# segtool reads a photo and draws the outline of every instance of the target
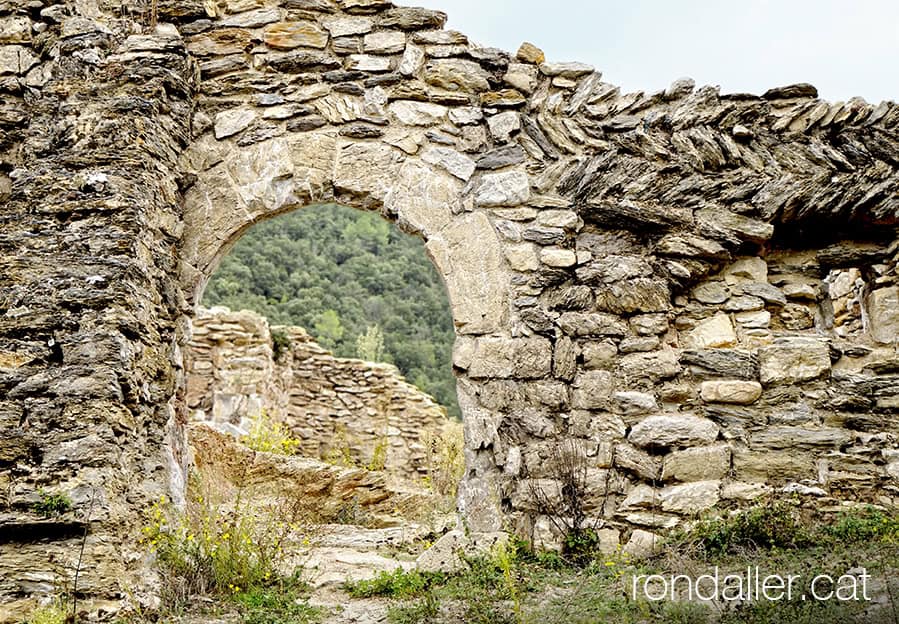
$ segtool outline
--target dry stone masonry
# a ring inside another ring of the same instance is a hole
[[[420,484],[428,469],[427,445],[440,436],[447,423],[446,411],[433,398],[405,381],[394,366],[337,358],[318,344],[300,327],[270,327],[264,318],[252,312],[231,312],[221,307],[210,310],[199,310],[192,323],[192,336],[187,353],[187,406],[196,420],[207,422],[224,431],[245,435],[259,418],[285,424],[300,443],[299,454],[369,467],[381,463],[388,473]]]
[[[592,512],[607,522],[607,537],[651,544],[653,533],[708,509],[784,488],[831,503],[840,498],[897,503],[899,390],[897,248],[899,214],[899,105],[822,101],[806,83],[773,89],[762,95],[728,94],[681,79],[661,93],[623,93],[588,64],[551,62],[531,44],[512,54],[474,44],[461,33],[444,29],[445,14],[373,0],[76,0],[0,0],[0,602],[19,604],[73,577],[79,536],[89,530],[78,587],[100,607],[145,595],[150,560],[134,541],[141,510],[163,493],[179,502],[187,468],[184,352],[199,295],[220,258],[251,224],[306,205],[334,201],[379,213],[423,239],[446,284],[458,337],[453,359],[466,429],[466,470],[458,501],[463,520],[474,533],[547,528],[528,482],[547,479],[546,460],[559,439],[575,440],[591,461]],[[40,491],[69,493],[74,510],[49,522],[31,511]]]

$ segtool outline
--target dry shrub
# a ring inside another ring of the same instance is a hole
[[[589,492],[587,479],[588,467],[587,456],[582,444],[573,439],[559,439],[554,441],[550,448],[550,455],[546,463],[547,475],[556,485],[556,492],[548,492],[533,480],[529,480],[529,490],[540,514],[547,516],[555,528],[564,537],[563,552],[573,563],[584,564],[593,558],[598,542],[596,521],[589,518],[587,513]]]
[[[347,429],[345,425],[339,423],[335,425],[334,434],[323,457],[324,461],[335,466],[350,468],[354,468],[358,467],[357,463],[353,456],[349,441]]]
[[[463,428],[462,423],[454,421],[448,421],[439,432],[429,431],[424,434],[423,441],[427,449],[427,467],[426,486],[437,494],[455,497],[465,469]]]

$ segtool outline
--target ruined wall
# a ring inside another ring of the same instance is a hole
[[[0,621],[23,621],[27,596],[53,594],[74,581],[83,535],[87,532],[78,584],[86,609],[118,606],[126,589],[142,598],[153,580],[145,551],[136,545],[141,510],[171,491],[179,497],[182,446],[173,403],[180,363],[175,346],[183,336],[178,322],[184,302],[176,281],[183,224],[178,156],[189,141],[194,79],[192,63],[183,47],[163,45],[158,38],[138,35],[134,18],[102,11],[96,4],[79,2],[77,13],[58,3],[0,1]],[[34,508],[42,493],[68,495],[74,508],[59,518],[46,518]]]
[[[394,7],[385,0],[162,0],[156,3],[94,1],[0,0],[0,404],[0,476],[4,548],[0,552],[0,599],[17,599],[52,590],[51,579],[72,577],[73,538],[91,515],[83,591],[115,600],[145,562],[130,537],[141,507],[162,491],[180,496],[184,383],[181,366],[189,319],[215,264],[251,223],[311,204],[332,201],[374,211],[423,238],[446,284],[458,338],[454,356],[466,433],[466,470],[458,508],[473,532],[531,528],[537,514],[526,483],[546,477],[546,459],[559,438],[575,440],[589,452],[595,509],[626,540],[633,527],[669,526],[713,504],[782,485],[819,495],[895,502],[897,481],[895,264],[899,201],[899,107],[892,103],[824,103],[809,84],[772,89],[763,95],[727,94],[683,80],[658,93],[623,93],[587,64],[550,62],[531,44],[513,54],[472,44],[462,33],[444,30],[442,12]],[[40,487],[79,494],[76,508],[62,524],[48,525],[29,511]],[[85,487],[99,491],[100,508],[89,514]]]
[[[236,426],[246,432],[262,411],[275,421],[284,423],[301,442],[299,453],[313,457],[343,459],[345,454],[358,465],[368,466],[383,448],[386,472],[419,482],[426,475],[428,459],[425,446],[430,439],[439,436],[447,422],[445,410],[431,397],[405,381],[394,366],[336,357],[315,342],[301,327],[270,327],[265,318],[250,312],[234,312],[216,307],[211,310],[200,310],[192,322],[192,336],[187,353],[187,405],[195,419]],[[273,348],[272,333],[290,342]]]

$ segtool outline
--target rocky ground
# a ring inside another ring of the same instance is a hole
[[[442,535],[457,526],[451,497],[436,494],[411,481],[401,481],[382,472],[332,464],[304,456],[260,452],[200,422],[191,427],[194,469],[188,504],[192,526],[220,525],[240,524],[249,516],[259,525],[260,518],[275,518],[269,529],[276,532],[282,523],[287,525],[278,567],[285,577],[297,574],[303,586],[303,602],[317,611],[311,621],[342,623],[372,623],[386,621],[388,605],[385,600],[350,599],[344,588],[347,583],[374,578],[383,572],[415,569],[417,557]],[[186,624],[210,624],[248,621],[237,604],[221,597],[205,599],[193,596],[177,608],[162,604],[163,620]],[[168,518],[168,526],[179,522]]]
[[[306,603],[320,610],[317,621],[338,624],[374,624],[387,621],[389,602],[383,598],[351,599],[344,587],[347,582],[372,579],[382,572],[392,572],[397,569],[412,570],[415,566],[415,553],[423,548],[423,538],[432,532],[429,528],[417,525],[377,529],[351,525],[323,525],[320,541],[304,555],[303,577],[308,583],[310,589]],[[199,607],[200,613],[186,615],[178,620],[182,624],[236,624],[243,621],[239,611],[226,603],[208,603]]]

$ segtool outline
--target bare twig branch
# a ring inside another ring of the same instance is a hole
[[[96,497],[96,489],[92,488],[90,504],[86,515],[84,532],[81,543],[79,555],[76,566],[73,583],[72,596],[72,607],[71,622],[77,623],[77,616],[78,582],[80,573],[88,534],[90,526],[90,521],[92,514]]]

